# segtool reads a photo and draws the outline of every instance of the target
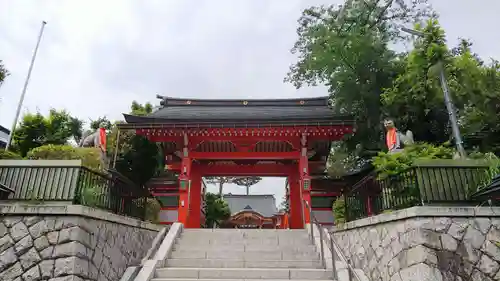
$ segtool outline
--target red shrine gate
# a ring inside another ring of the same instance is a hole
[[[258,176],[287,177],[290,208],[290,228],[303,228],[305,223],[309,223],[308,213],[303,200],[311,202],[311,176],[323,174],[332,141],[339,140],[345,135],[353,132],[354,121],[348,116],[335,116],[328,106],[328,97],[295,99],[243,100],[216,100],[182,99],[158,96],[161,100],[161,108],[148,116],[135,116],[124,114],[127,123],[118,125],[120,129],[135,129],[137,134],[143,135],[152,141],[161,142],[167,165],[178,174],[178,221],[191,228],[199,228],[201,224],[202,188],[202,176]]]

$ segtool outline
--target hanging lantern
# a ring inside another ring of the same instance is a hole
[[[191,181],[185,175],[181,175],[180,177],[179,175],[179,180],[180,190],[185,190],[189,189]]]
[[[311,185],[311,181],[310,177],[305,177],[307,178],[303,178],[302,182],[303,186],[303,190],[309,190]]]

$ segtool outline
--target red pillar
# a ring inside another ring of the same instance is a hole
[[[191,168],[192,160],[189,156],[188,141],[187,135],[184,135],[184,145],[181,164],[179,178],[179,198],[178,217],[178,221],[186,226],[188,225],[189,209],[189,193],[191,182]]]
[[[300,190],[299,178],[297,174],[293,174],[288,177],[289,189],[289,206],[290,212],[289,225],[291,229],[298,229],[303,228],[302,211],[301,197]]]
[[[312,210],[312,205],[310,192],[311,188],[311,179],[309,175],[309,169],[308,158],[307,151],[308,153],[307,144],[307,138],[303,134],[301,142],[301,154],[299,160],[300,189],[302,200],[308,203],[301,202],[303,210],[304,218],[304,223],[306,224],[310,223],[310,210]]]
[[[192,169],[190,179],[191,177],[190,200],[190,207],[188,221],[188,228],[200,228],[201,224],[201,201],[202,203],[201,196],[201,185],[202,187],[201,180],[202,180],[199,171],[193,170]]]

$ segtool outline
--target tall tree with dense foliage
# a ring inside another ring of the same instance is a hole
[[[414,133],[416,140],[437,144],[450,140],[451,132],[448,112],[445,106],[442,87],[439,78],[440,69],[444,69],[453,103],[460,118],[459,123],[462,135],[466,138],[466,144],[470,150],[477,149],[483,152],[492,151],[496,153],[500,153],[500,105],[500,65],[496,60],[486,65],[478,56],[471,51],[472,43],[462,39],[457,47],[450,49],[446,44],[444,31],[439,25],[436,19],[428,21],[424,28],[416,26],[425,36],[416,40],[413,49],[404,60],[404,66],[391,87],[386,89],[382,97],[382,101],[385,113],[392,116],[397,116],[399,129],[411,129]]]
[[[500,63],[496,60],[491,60],[487,63],[483,62],[476,54],[472,53],[471,47],[471,43],[464,40],[459,46],[453,50],[456,57],[453,62],[451,73],[450,86],[455,92],[457,102],[462,105],[460,122],[466,143],[470,148],[484,152],[493,152],[500,157]]]
[[[380,98],[385,88],[389,88],[402,67],[397,54],[389,48],[390,44],[401,38],[399,27],[400,23],[417,22],[433,14],[424,1],[419,4],[415,1],[410,4],[402,0],[347,0],[342,6],[314,7],[305,10],[299,20],[298,39],[291,52],[298,55],[298,62],[292,65],[285,80],[299,88],[305,85],[314,85],[322,84],[327,86],[332,102],[332,110],[338,114],[350,114],[355,118],[358,129],[355,135],[336,145],[336,151],[347,155],[356,161],[356,152],[382,149],[383,127],[381,123],[382,111]],[[342,156],[332,162],[342,162],[340,166],[351,165],[357,161],[344,162],[346,157]]]
[[[415,43],[415,47],[402,61],[404,66],[391,87],[386,88],[382,97],[382,102],[386,115],[394,117],[399,130],[405,131],[409,129],[414,133],[415,139],[437,144],[442,143],[449,140],[450,134],[449,117],[444,102],[444,98],[439,77],[440,67],[447,68],[452,59],[446,45],[444,32],[439,26],[436,20],[429,20],[425,28],[419,30],[427,35],[422,39],[418,39]],[[456,92],[451,90],[452,95]]]
[[[305,10],[299,20],[298,39],[291,52],[299,56],[298,62],[292,66],[285,80],[292,83],[298,88],[304,85],[312,85],[323,84],[327,86],[333,103],[333,110],[339,114],[351,114],[356,118],[358,129],[356,134],[349,142],[351,149],[360,144],[367,149],[380,148],[380,142],[383,129],[380,122],[381,114],[380,96],[385,88],[390,87],[398,72],[399,65],[393,62],[397,55],[389,49],[388,44],[393,42],[400,33],[398,27],[401,22],[417,21],[432,13],[422,5],[412,4],[405,4],[405,1],[359,0],[347,0],[343,6],[313,7]]]
[[[48,116],[44,116],[40,113],[31,114],[33,113],[25,114],[16,129],[13,138],[13,147],[18,153],[24,157],[30,150],[43,145],[63,145],[68,143],[72,139],[78,142],[82,135],[82,130],[83,122],[77,118],[72,116],[66,110],[61,110],[51,109]]]
[[[145,137],[138,135],[136,135],[134,131],[126,131],[121,133],[120,138],[120,143],[118,157],[116,163],[116,170],[137,184],[142,186],[156,174],[159,170],[165,168],[159,165],[160,149],[156,143],[150,141]],[[134,101],[131,106],[131,114],[135,115],[142,116],[152,113],[153,109],[152,105],[148,103],[143,105]],[[110,138],[108,143],[110,154],[115,153],[117,129],[116,126],[110,131]]]
[[[340,175],[363,163],[358,156],[370,150],[384,150],[382,119],[386,117],[394,118],[400,130],[413,130],[416,140],[439,144],[450,140],[449,116],[444,103],[439,77],[440,67],[444,67],[453,101],[459,117],[461,129],[469,149],[499,152],[500,122],[499,63],[495,61],[487,64],[471,51],[471,43],[463,39],[456,48],[451,49],[446,46],[444,31],[440,28],[430,7],[423,1],[414,1],[410,4],[406,1],[346,0],[343,6],[315,7],[305,10],[299,20],[298,39],[292,51],[298,55],[298,62],[294,64],[285,80],[297,86],[322,84],[327,86],[332,102],[332,110],[339,114],[350,114],[355,117],[358,129],[355,135],[334,145],[334,151],[329,160],[329,171],[336,175]],[[397,53],[389,48],[393,43],[414,38],[414,50],[408,53]],[[402,24],[418,29],[427,34],[422,39],[400,32]]]

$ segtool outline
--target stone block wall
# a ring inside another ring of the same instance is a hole
[[[346,256],[351,260],[355,267],[363,270],[371,281],[479,281],[500,280],[500,208],[453,208],[416,207],[405,210],[348,223],[341,229],[336,229],[334,236]]]
[[[31,207],[21,213],[13,207],[3,207],[11,213],[4,213],[0,218],[0,281],[36,281],[40,280],[61,281],[118,281],[128,266],[138,265],[148,250],[160,227],[133,219],[119,216],[106,212],[81,206],[66,206],[63,215],[52,207]],[[37,208],[40,212],[35,215]]]

